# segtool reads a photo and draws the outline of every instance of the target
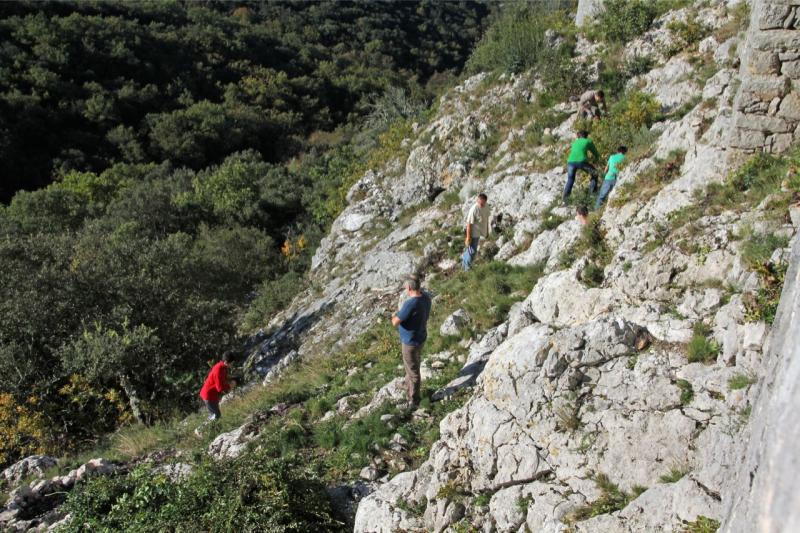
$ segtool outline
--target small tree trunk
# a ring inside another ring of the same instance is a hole
[[[120,376],[120,383],[129,400],[129,405],[135,418],[139,423],[143,423],[143,418],[140,406],[140,400],[128,376],[124,374]]]

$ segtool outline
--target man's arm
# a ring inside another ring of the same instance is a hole
[[[403,305],[399,311],[394,314],[391,318],[392,323],[395,327],[399,325],[409,317],[411,313],[411,300],[407,300]]]
[[[465,245],[469,247],[472,237],[472,230],[471,232],[472,224],[476,223],[477,213],[477,205],[471,206],[466,218],[466,226]]]
[[[231,387],[228,379],[227,372],[227,368],[223,366],[224,367],[220,367],[218,379],[219,379],[219,392],[222,393],[227,392]]]

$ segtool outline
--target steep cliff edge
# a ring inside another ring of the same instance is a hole
[[[724,531],[741,532],[794,531],[800,529],[800,500],[798,482],[798,453],[796,445],[800,430],[798,407],[800,395],[800,283],[800,240],[794,244],[779,308],[765,355],[765,377],[760,383],[753,406],[749,437],[745,439],[746,451],[725,499],[727,503]]]

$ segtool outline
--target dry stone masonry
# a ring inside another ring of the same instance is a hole
[[[736,114],[729,142],[730,146],[747,151],[764,150],[772,152],[781,152],[800,136],[800,93],[797,89],[800,82],[800,18],[800,2],[789,0],[755,0],[752,5],[750,26],[743,47],[740,71],[740,85],[734,104]]]

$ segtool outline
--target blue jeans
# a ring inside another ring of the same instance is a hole
[[[606,199],[615,186],[616,182],[616,179],[605,179],[600,189],[599,194],[596,200],[595,206],[595,210],[599,209],[601,205]]]
[[[466,246],[462,256],[462,262],[464,271],[468,271],[478,251],[479,237],[473,237],[470,242],[470,246]]]
[[[589,189],[592,194],[597,190],[597,171],[594,166],[585,161],[584,162],[574,163],[567,163],[567,180],[563,194],[563,199],[565,202],[570,195],[574,184],[576,174],[578,170],[582,170],[590,174],[590,185]]]

